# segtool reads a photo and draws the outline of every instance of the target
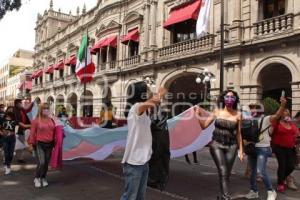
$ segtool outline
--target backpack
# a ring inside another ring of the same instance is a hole
[[[248,119],[242,120],[242,123],[241,132],[243,140],[247,140],[246,141],[251,143],[255,143],[259,142],[259,138],[261,133],[265,131],[265,130],[261,132],[262,127],[262,123],[263,123],[265,117],[262,117],[262,118],[259,125],[258,124],[258,120],[254,119]]]

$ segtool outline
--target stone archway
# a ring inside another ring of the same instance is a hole
[[[282,64],[278,63],[274,63],[266,66],[261,70],[258,76],[257,83],[261,86],[262,92],[262,99],[265,99],[266,97],[270,97],[276,100],[278,100],[280,97],[283,90],[285,91],[287,97],[292,97],[292,93],[291,84],[293,76],[291,72],[288,67]],[[292,99],[288,99],[288,107],[291,108],[292,104]]]
[[[66,108],[68,113],[71,114],[68,116],[77,116],[77,104],[78,98],[76,93],[72,93],[68,95],[67,100],[67,108]]]
[[[51,112],[53,111],[54,113],[54,98],[51,96],[50,95],[47,99],[47,102],[50,108]]]
[[[38,97],[36,97],[34,101],[38,104],[41,104],[41,99]]]
[[[64,106],[65,100],[63,95],[62,94],[58,94],[60,95],[57,95],[55,105],[55,114],[57,115],[59,112]]]
[[[84,115],[82,116],[91,117],[93,116],[93,93],[91,91],[87,90],[86,89],[85,93],[83,92],[80,98],[81,109],[81,113]]]
[[[201,84],[196,83],[196,78],[197,78],[199,74],[194,72],[185,72],[187,73],[182,73],[176,76],[171,78],[168,82],[165,83],[165,86],[168,90],[169,94],[167,97],[168,107],[169,113],[169,117],[172,117],[178,115],[192,106],[200,103],[204,101],[204,97],[208,92],[208,90],[205,91],[205,86],[203,83],[199,83]]]

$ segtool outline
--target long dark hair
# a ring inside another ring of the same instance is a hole
[[[147,89],[148,91],[147,83],[143,81],[139,81],[141,82],[136,82],[129,85],[127,92],[127,102],[124,113],[125,117],[128,117],[129,111],[131,108],[135,103],[144,102],[147,100]]]
[[[240,101],[240,99],[237,92],[232,90],[227,90],[225,91],[219,96],[218,101],[218,107],[223,109],[224,107],[225,109],[225,102],[224,98],[227,94],[231,92],[236,98],[236,100],[232,108],[235,110],[237,110],[238,105]]]
[[[294,118],[296,118],[300,117],[300,111],[298,111],[295,116]]]
[[[14,106],[8,106],[5,112],[4,117],[5,119],[8,115],[12,120],[15,120],[15,110]],[[11,110],[13,111],[8,111]]]

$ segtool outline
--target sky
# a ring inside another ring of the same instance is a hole
[[[0,45],[1,43],[0,52],[0,66],[4,65],[13,54],[19,49],[24,49],[33,51],[35,43],[35,33],[34,29],[37,18],[38,13],[43,14],[45,10],[49,9],[50,0],[22,0],[23,5],[18,11],[8,12],[0,22]],[[78,5],[81,11],[85,3],[88,11],[97,4],[97,0],[53,0],[54,8],[56,11],[60,8],[62,13],[67,13],[71,10],[74,16]]]

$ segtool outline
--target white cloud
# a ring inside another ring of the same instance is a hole
[[[0,52],[0,66],[4,64],[8,59],[16,50],[21,49],[33,50],[34,46],[35,38],[35,32],[34,30],[38,12],[39,13],[43,14],[45,10],[49,9],[50,0],[22,0],[23,4],[19,11],[14,11],[6,14],[2,20],[0,20],[0,45],[1,43]],[[97,0],[54,0],[54,10],[58,10],[60,8],[62,13],[69,13],[70,9],[74,15],[78,5],[81,11],[85,2],[87,10],[91,9],[97,4]]]

